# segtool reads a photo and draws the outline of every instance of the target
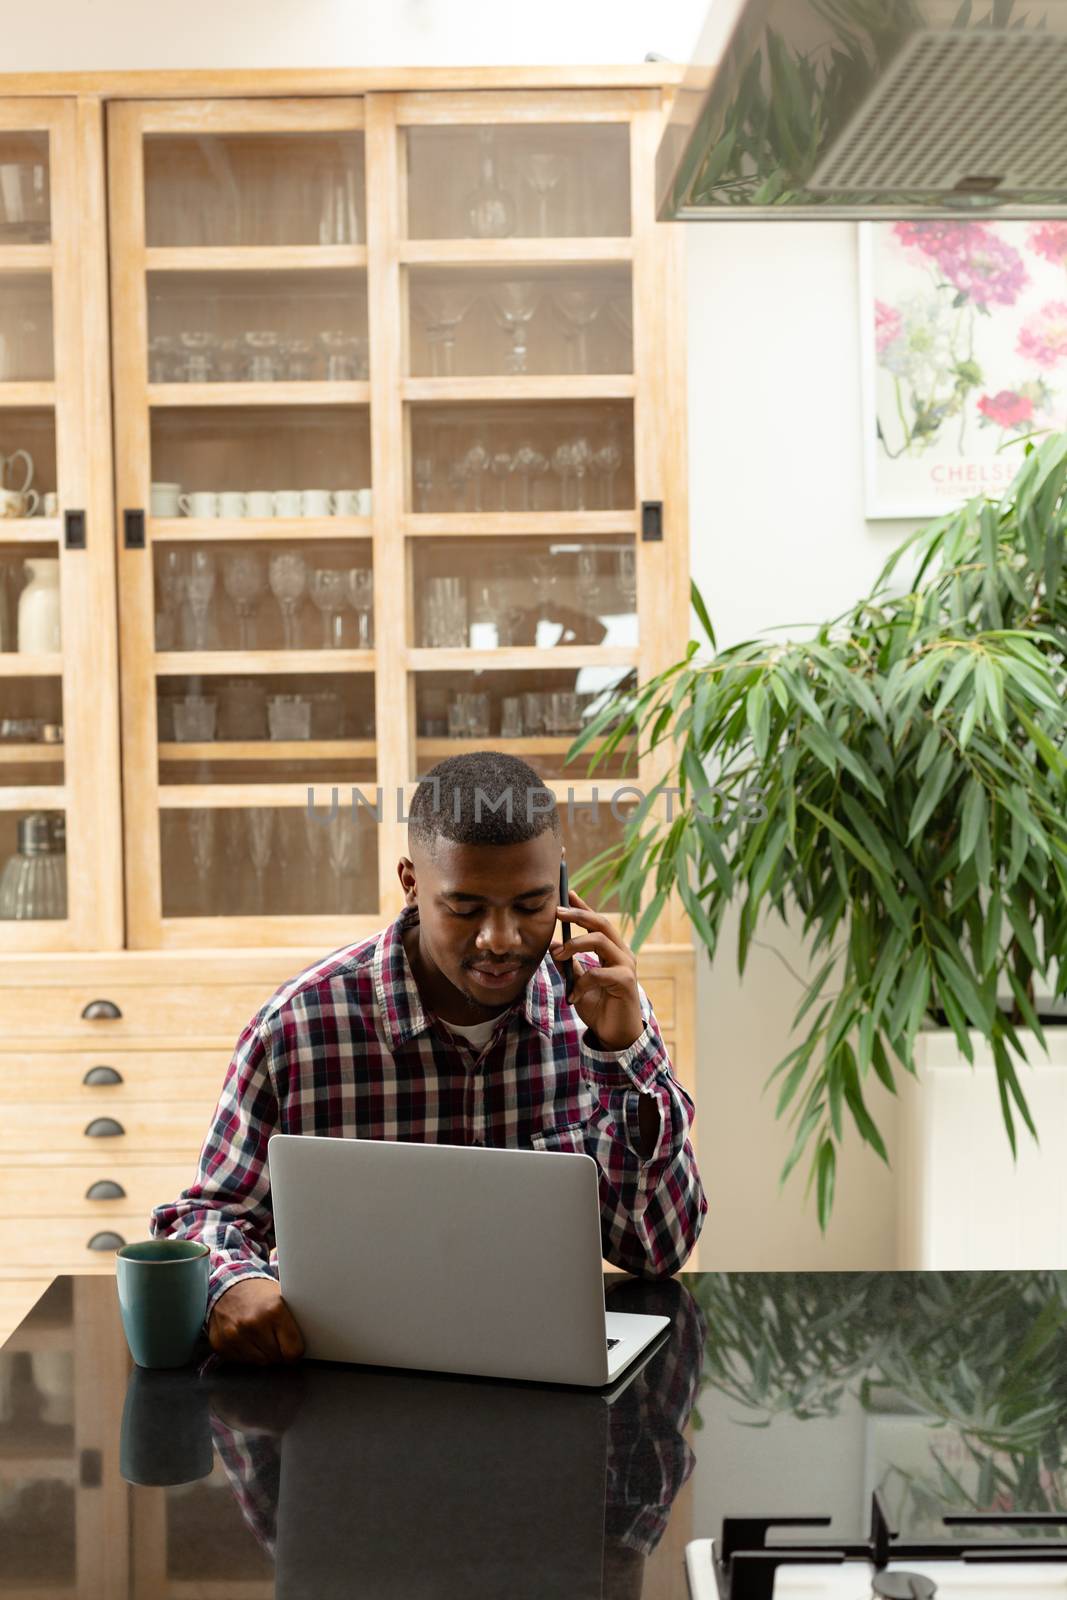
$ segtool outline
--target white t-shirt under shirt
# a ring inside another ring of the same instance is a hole
[[[500,1020],[499,1015],[477,1024],[465,1025],[443,1022],[444,1026],[451,1032],[459,1035],[468,1041],[480,1051],[488,1043]]]

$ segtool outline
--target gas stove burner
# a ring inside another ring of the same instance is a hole
[[[937,1592],[937,1584],[928,1578],[904,1571],[876,1573],[872,1583],[873,1595],[880,1600],[932,1600]]]

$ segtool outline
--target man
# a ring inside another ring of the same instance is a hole
[[[590,1154],[599,1163],[603,1256],[636,1275],[660,1277],[680,1269],[696,1242],[707,1206],[688,1134],[695,1106],[675,1078],[632,954],[609,920],[571,890],[569,907],[558,905],[562,834],[558,812],[535,770],[514,756],[487,750],[449,758],[435,766],[415,790],[408,825],[410,855],[397,863],[406,906],[385,931],[327,956],[281,987],[248,1023],[237,1043],[192,1186],[152,1214],[152,1235],[200,1239],[211,1251],[207,1332],[220,1356],[260,1364],[300,1358],[302,1334],[279,1291],[267,1158],[267,1143],[273,1132],[546,1149]],[[566,998],[561,961],[574,958],[574,988]],[[552,939],[561,914],[573,924],[566,944]]]

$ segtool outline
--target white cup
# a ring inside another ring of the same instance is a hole
[[[275,514],[280,517],[295,517],[303,515],[301,490],[281,490],[274,493],[273,498]]]
[[[249,491],[244,495],[245,509],[244,513],[246,517],[266,518],[275,516],[274,497],[270,491]]]
[[[331,512],[331,506],[332,496],[330,491],[322,489],[303,490],[301,497],[302,514],[307,517],[318,516],[329,516]]]
[[[241,517],[245,515],[246,496],[242,492],[236,491],[220,492],[217,498],[218,504],[218,516],[226,518]]]
[[[150,485],[150,514],[154,517],[177,517],[180,511],[179,500],[181,489],[180,483],[157,482]]]
[[[197,491],[190,494],[178,496],[178,505],[183,514],[190,517],[213,519],[218,516],[218,497],[215,492]]]
[[[340,516],[358,516],[360,491],[356,489],[343,489],[334,492],[333,499],[334,514]]]
[[[52,490],[44,494],[42,506],[43,515],[47,518],[55,518],[58,514],[58,494]]]
[[[361,488],[358,492],[358,497],[359,515],[365,517],[370,517],[372,514],[372,492],[370,488]]]
[[[0,518],[7,519],[24,518],[32,516],[35,512],[39,503],[39,498],[35,490],[29,489],[19,491],[0,488]]]

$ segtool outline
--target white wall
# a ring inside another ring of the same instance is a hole
[[[690,304],[689,363],[692,565],[723,646],[783,624],[809,624],[836,614],[867,588],[903,528],[863,518],[855,232],[849,224],[689,224]],[[673,0],[669,7],[642,0],[543,0],[535,7],[450,0],[160,0],[41,0],[5,13],[3,71],[202,67],[629,63],[651,51],[686,62],[704,19],[707,0]],[[760,1090],[769,1071],[794,1042],[787,1032],[800,987],[772,951],[754,948],[743,984],[736,977],[736,915],[713,966],[701,955],[698,1037],[705,1042],[697,1089],[699,1153],[711,1207],[703,1238],[702,1264],[720,1268],[870,1268],[895,1266],[894,1184],[875,1157],[853,1140],[839,1173],[836,1212],[826,1241],[820,1237],[799,1169],[779,1199],[776,1177],[790,1141]],[[759,933],[799,971],[805,963],[799,940],[776,923]],[[872,1093],[872,1109],[892,1139],[892,1109]]]

